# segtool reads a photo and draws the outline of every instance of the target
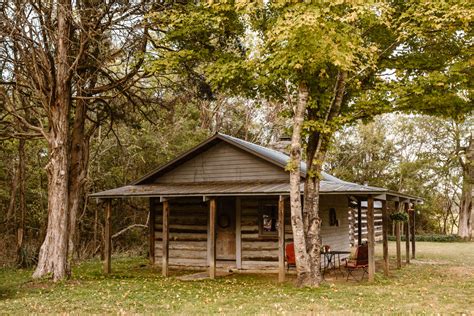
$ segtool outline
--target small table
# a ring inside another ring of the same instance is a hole
[[[323,260],[324,260],[323,272],[323,276],[326,272],[327,271],[331,269],[331,266],[334,271],[337,267],[338,268],[340,272],[344,275],[343,271],[341,269],[340,259],[340,255],[345,254],[350,254],[350,251],[341,251],[333,250],[335,251],[320,252],[322,253],[320,254],[324,256]],[[337,255],[338,261],[338,265],[336,268],[335,259],[336,255]],[[336,277],[337,279],[337,274]]]

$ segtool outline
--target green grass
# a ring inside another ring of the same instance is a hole
[[[474,243],[442,243],[418,242],[417,247],[417,260],[400,270],[392,270],[389,279],[377,272],[375,283],[371,284],[365,282],[346,282],[341,279],[329,281],[316,289],[299,289],[294,287],[291,280],[282,285],[276,284],[276,275],[254,275],[236,274],[215,280],[193,281],[184,282],[173,278],[162,278],[158,270],[149,268],[144,258],[114,258],[112,263],[113,273],[109,276],[103,276],[101,271],[102,265],[97,261],[84,262],[75,268],[73,279],[57,283],[47,280],[31,281],[31,270],[0,269],[0,313],[101,313],[206,314],[210,313],[235,314],[326,313],[408,313],[474,313]],[[390,243],[390,253],[395,254],[394,244]],[[376,255],[380,256],[381,249],[378,244]]]

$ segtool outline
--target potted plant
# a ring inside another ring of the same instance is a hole
[[[399,222],[407,222],[408,220],[408,214],[405,212],[401,212],[400,211],[390,214],[390,217],[392,221]]]

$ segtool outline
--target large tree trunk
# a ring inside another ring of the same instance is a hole
[[[69,138],[69,113],[71,106],[71,92],[70,67],[68,59],[71,42],[70,38],[72,13],[70,0],[60,0],[57,5],[57,30],[56,81],[55,97],[50,105],[50,130],[48,135],[49,161],[46,167],[48,178],[48,222],[46,236],[40,250],[37,267],[33,275],[35,279],[51,273],[55,281],[62,279],[67,276],[67,264],[69,227],[68,194],[69,158],[68,154]]]
[[[462,189],[461,202],[459,214],[459,223],[458,234],[461,238],[466,239],[471,239],[473,236],[473,224],[474,212],[473,208],[474,173],[474,134],[471,134],[469,145],[466,149],[465,156],[465,160],[462,164],[463,170],[463,182]]]
[[[305,110],[308,102],[309,94],[308,87],[304,82],[299,85],[298,100],[294,114],[293,130],[292,137],[290,155],[290,196],[291,220],[295,250],[297,277],[297,284],[300,286],[309,286],[313,285],[311,278],[311,268],[309,258],[307,251],[302,211],[301,194],[300,188],[301,180],[301,134]]]
[[[86,180],[89,160],[89,138],[85,132],[86,110],[87,112],[86,102],[82,99],[76,101],[76,109],[74,119],[73,129],[71,139],[71,150],[69,182],[69,199],[68,203],[69,207],[69,256],[68,264],[73,260],[78,238],[76,224],[78,211],[84,201],[84,185]]]
[[[305,179],[304,198],[304,206],[303,204],[305,227],[306,244],[308,255],[310,258],[311,277],[313,285],[319,285],[321,281],[320,262],[321,239],[320,234],[321,221],[319,215],[319,177],[321,170],[317,168],[320,166],[315,158],[316,154],[319,152],[321,139],[319,133],[314,132],[309,135],[308,142],[306,149],[306,156],[307,174]]]
[[[317,285],[321,282],[320,263],[321,237],[320,233],[321,227],[321,220],[319,216],[319,197],[320,183],[322,168],[332,133],[322,133],[317,130],[310,133],[306,152],[307,166],[307,175],[305,181],[305,189],[304,210],[306,245],[308,254],[310,259],[311,275],[312,284]],[[334,96],[329,108],[321,121],[325,124],[332,121],[335,117],[339,117],[345,91],[345,83],[347,76],[347,71],[339,71],[334,89]],[[311,112],[310,119],[313,120],[321,119],[317,113]]]

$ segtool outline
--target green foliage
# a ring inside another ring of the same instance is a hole
[[[422,235],[415,235],[415,240],[418,242],[463,242],[462,238],[456,235],[452,235],[430,234],[424,234]],[[388,240],[391,241],[395,241],[397,237],[393,236],[388,236]],[[401,241],[405,241],[405,235],[401,236]]]
[[[455,228],[459,190],[462,178],[457,152],[459,144],[463,144],[463,135],[468,134],[472,123],[468,118],[463,122],[458,122],[448,119],[426,116],[391,115],[379,116],[370,123],[347,127],[335,136],[334,143],[327,156],[325,167],[325,171],[343,179],[358,183],[378,186],[423,197],[424,203],[417,206],[417,230],[429,233],[449,233]]]
[[[395,212],[390,214],[390,218],[392,221],[401,222],[407,222],[408,220],[408,214],[405,212]]]

